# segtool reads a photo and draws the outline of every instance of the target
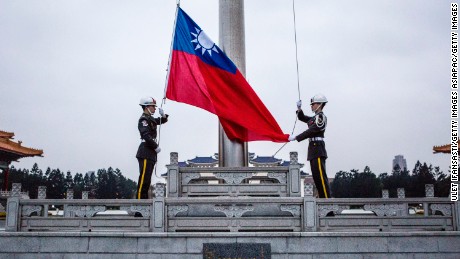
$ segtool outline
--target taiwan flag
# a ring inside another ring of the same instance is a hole
[[[183,10],[178,7],[171,59],[170,64],[166,97],[171,100],[188,104],[201,108],[217,115],[224,130],[229,139],[243,142],[265,140],[276,142],[287,142],[289,134],[283,134],[278,124],[271,114],[234,64],[225,54]]]

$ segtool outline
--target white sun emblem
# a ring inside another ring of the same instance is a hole
[[[202,56],[207,51],[211,57],[212,55],[212,51],[214,51],[217,53],[219,53],[214,42],[206,35],[204,31],[197,28],[195,28],[195,29],[197,33],[190,32],[196,38],[190,42],[197,43],[195,50],[202,48]]]

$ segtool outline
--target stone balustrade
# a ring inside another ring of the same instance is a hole
[[[459,204],[446,198],[427,197],[423,198],[376,198],[319,199],[312,196],[312,188],[310,184],[305,185],[305,197],[299,197],[184,197],[164,197],[164,185],[158,184],[155,189],[156,197],[152,200],[140,200],[56,199],[22,199],[18,196],[8,198],[5,231],[109,231],[166,232],[213,231],[223,232],[252,231],[286,231],[301,232],[324,231],[408,231],[427,231],[436,230],[459,231]],[[63,208],[62,213],[52,214],[47,209],[52,205]]]
[[[434,185],[425,185],[426,197],[420,198],[405,198],[405,191],[401,187],[397,191],[398,198],[389,198],[389,190],[382,190],[382,198],[339,198],[321,199],[313,197],[313,186],[309,184],[304,185],[304,197],[301,197],[300,167],[297,161],[297,152],[290,152],[291,160],[289,166],[232,168],[178,168],[178,153],[171,153],[167,185],[160,183],[155,184],[155,198],[150,200],[127,199],[123,200],[106,200],[88,199],[88,192],[82,192],[82,199],[74,199],[72,189],[67,190],[66,199],[46,199],[46,187],[39,187],[38,200],[20,198],[21,184],[13,184],[12,194],[7,203],[6,231],[133,231],[156,232],[212,232],[281,231],[285,232],[350,231],[388,232],[395,231],[429,231],[433,230],[458,231],[460,224],[460,212],[458,203],[446,198],[434,197]],[[63,213],[50,213],[49,208],[53,205],[61,209]]]
[[[230,168],[208,167],[201,168],[191,167],[179,167],[178,162],[178,153],[172,152],[170,158],[170,163],[167,167],[168,171],[167,177],[168,193],[168,197],[187,197],[210,196],[229,196],[234,197],[243,196],[301,197],[300,166],[298,162],[297,152],[291,152],[290,156],[291,160],[289,166],[261,167],[244,167]]]

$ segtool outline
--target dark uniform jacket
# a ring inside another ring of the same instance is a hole
[[[166,123],[168,119],[167,120],[168,115],[166,115],[166,118],[154,118],[150,115],[143,113],[138,122],[138,127],[140,135],[142,141],[139,147],[137,152],[136,157],[142,159],[148,159],[153,161],[157,161],[157,154],[154,150],[159,146],[156,142],[157,134],[157,125]]]
[[[326,116],[321,112],[318,113],[311,117],[305,115],[301,109],[297,114],[299,120],[308,124],[308,129],[302,133],[295,137],[299,142],[308,138],[312,138],[319,137],[324,138],[324,133],[326,128],[327,120]],[[321,157],[327,158],[327,153],[325,147],[325,143],[322,139],[321,141],[310,141],[308,149],[308,153],[307,160],[309,161],[316,158]]]

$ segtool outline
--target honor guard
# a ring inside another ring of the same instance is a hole
[[[324,107],[328,101],[325,96],[321,94],[317,94],[311,98],[310,104],[312,112],[316,114],[311,117],[305,115],[301,108],[302,103],[300,99],[297,103],[297,116],[300,121],[307,123],[308,129],[302,133],[296,136],[292,135],[289,137],[289,141],[297,140],[299,142],[309,138],[308,154],[307,159],[309,161],[313,177],[318,193],[319,198],[331,198],[328,180],[326,172],[326,164],[327,154],[324,139],[324,134],[327,124],[327,119],[323,112]]]
[[[167,122],[169,115],[165,114],[161,107],[159,109],[160,117],[156,118],[153,117],[157,107],[155,99],[150,97],[146,97],[141,99],[139,104],[144,112],[139,119],[138,124],[138,129],[140,134],[141,140],[136,156],[139,163],[139,171],[140,173],[138,183],[136,199],[148,199],[148,192],[151,182],[152,175],[155,164],[157,160],[157,154],[162,150],[157,143],[157,125],[159,125]]]

